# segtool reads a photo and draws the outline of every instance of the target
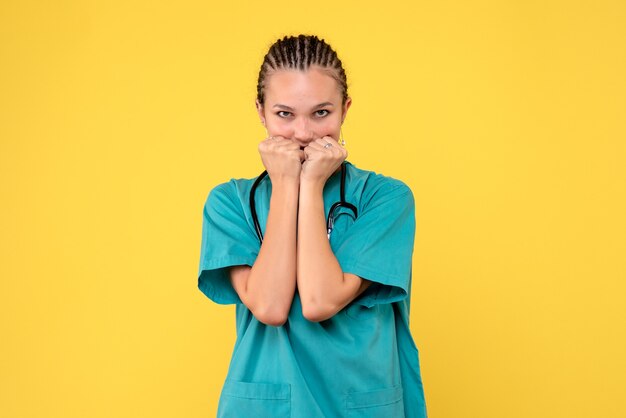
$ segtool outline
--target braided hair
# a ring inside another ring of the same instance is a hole
[[[264,92],[266,77],[272,72],[281,69],[296,69],[302,71],[308,70],[311,66],[316,65],[325,69],[338,82],[342,95],[342,105],[348,99],[346,74],[341,61],[334,50],[323,40],[314,35],[301,35],[295,36],[286,36],[276,41],[269,49],[260,68],[257,86],[257,100],[263,106],[265,98]]]

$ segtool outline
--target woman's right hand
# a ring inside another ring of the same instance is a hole
[[[258,147],[261,158],[264,165],[272,182],[286,180],[294,180],[299,182],[302,164],[305,159],[304,151],[300,149],[299,144],[292,140],[281,136],[272,136],[260,142]]]

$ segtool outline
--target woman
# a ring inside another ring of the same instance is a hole
[[[281,38],[270,47],[259,72],[256,105],[258,114],[269,135],[258,147],[268,177],[230,180],[211,189],[204,208],[202,244],[198,284],[201,291],[218,304],[236,304],[237,339],[218,407],[218,417],[385,417],[427,417],[417,350],[409,330],[411,270],[415,225],[413,192],[401,181],[358,168],[346,160],[347,152],[340,143],[341,127],[350,105],[344,68],[333,48],[313,35]]]

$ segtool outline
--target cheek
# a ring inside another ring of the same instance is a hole
[[[322,122],[321,122],[319,126],[321,131],[325,135],[335,136],[339,134],[340,129],[341,125],[341,121],[340,117],[330,117],[332,118],[327,118]]]
[[[276,118],[272,118],[267,120],[267,128],[268,132],[272,135],[279,136],[283,136],[287,137],[291,135],[292,130],[289,126],[284,120]]]

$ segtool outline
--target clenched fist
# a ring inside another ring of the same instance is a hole
[[[302,164],[305,159],[305,154],[297,143],[290,139],[280,136],[272,136],[260,142],[258,147],[261,158],[264,165],[272,182],[287,180],[294,180],[299,181],[302,168]]]
[[[301,181],[308,181],[325,183],[328,178],[336,171],[347,157],[348,153],[346,149],[341,146],[336,140],[329,136],[324,136],[311,142],[304,148],[305,160],[302,166],[302,170],[300,175]]]

